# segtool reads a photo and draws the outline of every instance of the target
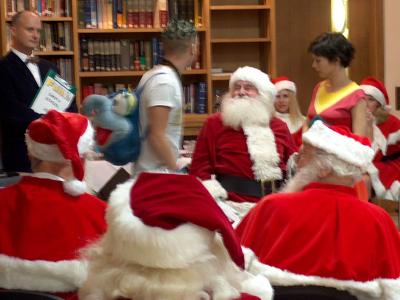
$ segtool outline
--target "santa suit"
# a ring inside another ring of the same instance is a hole
[[[296,147],[289,131],[285,123],[277,118],[272,118],[268,127],[272,130],[273,134],[268,135],[266,130],[262,127],[255,126],[251,128],[247,128],[236,130],[223,124],[221,112],[212,115],[206,120],[198,137],[190,170],[190,174],[194,175],[203,180],[211,179],[213,174],[225,174],[243,177],[248,179],[257,180],[276,180],[283,179],[284,172],[286,172],[286,163],[291,154],[296,151]],[[256,197],[230,192],[227,194],[229,199],[236,202],[256,202],[260,199]]]
[[[291,193],[281,193],[270,195],[257,204],[240,223],[237,229],[243,245],[253,250],[261,262],[269,266],[265,274],[273,285],[317,285],[334,287],[349,290],[353,293],[365,293],[376,296],[361,299],[400,299],[400,240],[399,233],[389,215],[381,208],[373,204],[360,201],[357,197],[353,188],[339,185],[316,183],[310,183],[301,192]]]
[[[374,190],[378,197],[390,200],[400,200],[400,120],[393,115],[389,115],[388,119],[384,122],[375,126],[374,125],[373,134],[374,140],[373,147],[376,152],[376,154],[373,162],[374,166],[372,166],[368,169]]]
[[[59,177],[45,173],[38,173],[33,176],[26,176],[17,184],[0,190],[1,207],[0,214],[0,288],[11,289],[19,289],[54,293],[67,299],[76,298],[76,292],[86,275],[86,263],[79,258],[79,250],[97,238],[106,231],[105,214],[106,203],[87,193],[76,197],[66,194],[63,189],[63,183]]]

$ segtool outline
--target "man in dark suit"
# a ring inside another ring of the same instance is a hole
[[[0,130],[2,131],[1,154],[3,163],[3,167],[6,172],[14,171],[25,172],[30,172],[31,170],[24,139],[25,131],[28,125],[34,120],[41,116],[33,111],[30,106],[45,78],[47,72],[51,69],[58,71],[56,66],[51,62],[37,58],[32,55],[33,50],[38,47],[40,39],[41,24],[40,17],[35,13],[28,11],[21,11],[14,15],[12,20],[10,29],[12,37],[12,46],[10,51],[0,62]]]

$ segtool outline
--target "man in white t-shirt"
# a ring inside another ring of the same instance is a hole
[[[135,165],[135,173],[143,171],[176,171],[180,168],[177,165],[178,151],[180,146],[182,133],[182,105],[183,93],[181,79],[181,75],[185,68],[191,65],[196,53],[197,34],[195,28],[192,23],[181,20],[172,20],[162,34],[162,40],[164,52],[164,58],[162,64],[155,67],[143,75],[141,80],[139,86],[146,84],[141,96],[140,111],[142,133],[146,136],[142,144],[141,153],[138,160]]]

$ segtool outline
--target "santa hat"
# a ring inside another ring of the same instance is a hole
[[[279,92],[283,90],[288,90],[293,92],[296,93],[296,86],[294,82],[289,80],[289,78],[284,76],[280,76],[282,77],[279,77],[272,79],[272,83],[274,83],[276,88],[277,92]]]
[[[334,155],[338,158],[350,164],[357,166],[363,171],[365,171],[373,159],[374,153],[373,149],[371,148],[371,144],[368,138],[356,135],[342,127],[330,126],[325,125],[321,120],[317,120],[313,124],[310,129],[305,132],[302,137],[303,141],[326,152]]]
[[[229,88],[232,89],[235,82],[242,80],[243,81],[247,81],[253,84],[257,89],[259,93],[264,95],[269,94],[273,99],[276,94],[276,89],[274,85],[270,80],[268,75],[260,70],[253,67],[246,66],[238,68],[231,76],[229,83]]]
[[[29,125],[26,134],[26,142],[29,154],[41,160],[53,162],[66,162],[70,160],[74,176],[77,179],[64,182],[64,187],[65,191],[72,195],[76,196],[86,192],[86,185],[82,181],[84,177],[84,167],[81,158],[93,145],[93,136],[94,132],[88,119],[82,115],[74,113],[62,113],[55,110],[51,110],[41,118],[34,121]]]
[[[363,80],[362,81],[360,87],[365,93],[366,94],[372,97],[382,105],[385,109],[389,109],[389,99],[386,88],[382,82],[372,77],[368,77]]]
[[[108,231],[105,237],[117,241],[124,241],[113,244],[113,251],[120,259],[148,267],[161,268],[182,268],[187,267],[196,262],[209,259],[210,253],[210,245],[216,233],[222,238],[223,245],[236,265],[243,268],[244,264],[244,259],[239,241],[228,219],[207,190],[196,177],[188,175],[149,173],[141,173],[132,188],[132,183],[119,186],[111,195],[109,208],[107,214]]]

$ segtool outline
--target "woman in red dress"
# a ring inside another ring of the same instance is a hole
[[[354,56],[355,50],[352,44],[340,33],[323,33],[314,40],[310,45],[308,50],[312,54],[313,60],[312,67],[323,80],[316,85],[313,91],[307,117],[308,121],[312,121],[317,115],[330,125],[344,126],[354,133],[360,135],[366,136],[368,131],[365,117],[367,113],[366,103],[363,99],[365,94],[358,84],[353,81],[348,77],[346,69],[350,64]]]

